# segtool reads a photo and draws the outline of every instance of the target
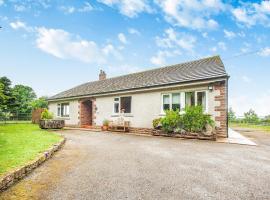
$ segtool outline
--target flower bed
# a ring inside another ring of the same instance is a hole
[[[210,115],[204,113],[202,106],[191,106],[186,108],[184,114],[180,114],[179,110],[166,110],[166,116],[162,118],[154,119],[153,123],[154,130],[152,135],[159,136],[173,137],[182,138],[203,139],[214,140],[216,139],[216,137],[214,125],[214,121],[212,120]]]

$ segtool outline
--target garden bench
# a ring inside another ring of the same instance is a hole
[[[129,131],[130,123],[129,121],[109,121],[109,123],[108,130],[113,131],[127,132]]]

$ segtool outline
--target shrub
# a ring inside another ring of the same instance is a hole
[[[41,119],[46,120],[53,119],[53,113],[49,112],[48,109],[45,109],[41,114]]]
[[[161,124],[161,118],[156,118],[158,119],[154,119],[152,122],[153,128],[158,129],[160,124]]]
[[[168,110],[166,111],[166,115],[165,117],[161,119],[162,129],[162,130],[167,133],[171,133],[175,130],[174,129],[181,126],[181,117],[179,113],[179,110],[174,111],[172,110]]]
[[[185,109],[185,113],[182,118],[183,125],[185,130],[191,132],[202,132],[205,128],[207,124],[210,124],[212,127],[214,124],[214,122],[209,115],[203,113],[203,108],[200,106],[192,106],[190,107],[186,107]]]
[[[109,120],[108,119],[104,119],[103,122],[103,126],[108,126],[109,124]]]

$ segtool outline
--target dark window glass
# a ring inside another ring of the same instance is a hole
[[[163,95],[163,110],[165,111],[166,110],[170,110],[170,95]]]
[[[205,92],[197,92],[197,105],[198,105],[202,106],[205,111],[206,105],[206,96]]]
[[[57,116],[61,116],[61,104],[58,104],[57,109]]]
[[[186,92],[185,95],[185,105],[188,106],[195,106],[195,92]]]
[[[120,101],[121,105],[121,111],[123,110],[124,113],[131,113],[131,97],[121,97]]]
[[[180,110],[180,93],[173,93],[172,96],[172,110],[176,111],[177,110],[181,111]]]

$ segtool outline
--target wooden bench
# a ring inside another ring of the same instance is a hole
[[[129,121],[117,122],[113,121],[109,121],[109,123],[108,130],[111,131],[126,132],[128,132],[129,131],[130,123]]]

